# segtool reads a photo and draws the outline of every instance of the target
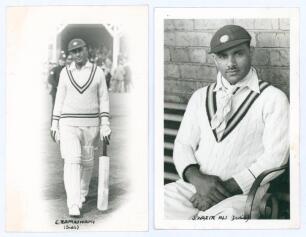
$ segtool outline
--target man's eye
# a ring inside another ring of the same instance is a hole
[[[226,57],[225,55],[218,55],[218,58],[223,59],[227,58]]]

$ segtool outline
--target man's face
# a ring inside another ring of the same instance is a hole
[[[63,59],[59,59],[59,64],[60,66],[64,66],[65,65],[65,61]]]
[[[72,58],[75,63],[79,65],[84,65],[88,59],[88,51],[86,47],[80,47],[82,48],[78,48],[71,51]]]
[[[214,54],[214,60],[217,67],[220,72],[225,79],[231,84],[235,84],[241,80],[247,75],[250,70],[251,66],[251,50],[248,44],[244,43],[232,48],[223,51],[219,53]]]

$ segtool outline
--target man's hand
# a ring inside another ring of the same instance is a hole
[[[108,145],[110,141],[111,130],[109,126],[110,125],[101,125],[100,130],[100,139],[102,140]]]
[[[200,211],[204,211],[208,209],[214,205],[215,205],[215,202],[214,202],[206,196],[203,196],[198,193],[195,193],[191,198],[190,200],[195,208],[199,209]]]
[[[185,174],[186,178],[189,182],[195,186],[196,190],[196,194],[200,195],[195,197],[196,203],[199,202],[199,199],[206,200],[202,202],[209,203],[204,205],[208,206],[212,206],[229,197],[232,196],[230,192],[226,189],[222,180],[217,176],[212,175],[208,175],[201,173],[199,169],[197,167],[191,166],[186,170]],[[199,204],[196,205],[199,206]]]
[[[59,144],[60,140],[60,134],[58,124],[58,122],[52,122],[52,125],[50,129],[50,133],[52,140],[58,144]]]
[[[227,190],[233,195],[241,194],[243,193],[240,187],[237,183],[234,178],[231,178],[223,182],[224,185]]]

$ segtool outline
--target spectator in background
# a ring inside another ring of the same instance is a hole
[[[107,88],[110,89],[110,82],[112,77],[111,73],[112,65],[112,61],[107,57],[103,63],[102,66],[102,70],[104,71],[106,80]]]
[[[130,66],[128,60],[128,59],[126,56],[124,63],[124,68],[125,72],[124,79],[124,92],[129,92],[131,87],[132,82],[131,79],[131,71]]]
[[[72,55],[69,54],[66,60],[66,66],[68,66],[72,63],[73,59],[72,60]]]
[[[125,70],[123,66],[123,60],[121,56],[119,56],[118,59],[118,64],[114,71],[112,80],[113,82],[113,91],[115,92],[119,92],[119,93],[123,92],[124,88],[124,82]]]
[[[58,60],[58,64],[50,70],[48,78],[48,83],[51,87],[50,94],[52,98],[52,108],[53,108],[55,100],[57,89],[57,85],[58,87],[60,73],[65,64],[66,55],[65,54],[62,50],[60,56]]]

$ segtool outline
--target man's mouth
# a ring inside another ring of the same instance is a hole
[[[237,69],[233,70],[227,70],[226,73],[229,74],[236,74],[240,71]]]

